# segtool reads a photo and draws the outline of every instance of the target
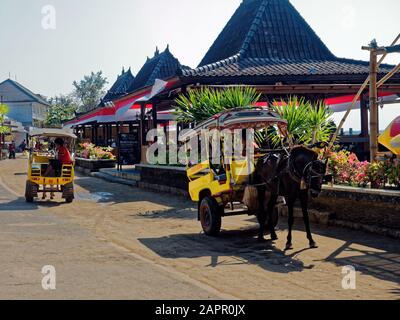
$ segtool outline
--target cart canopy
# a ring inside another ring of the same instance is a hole
[[[63,129],[45,128],[31,128],[29,132],[29,136],[32,137],[51,137],[49,138],[58,137],[66,137],[74,139],[77,139],[77,136],[71,131],[67,129]]]
[[[250,107],[248,108],[234,109],[225,111],[201,123],[181,138],[186,141],[195,135],[200,135],[202,130],[211,130],[215,129],[220,130],[250,129],[259,130],[275,125],[277,125],[282,132],[286,132],[287,125],[287,121],[283,119],[277,114],[267,109]]]

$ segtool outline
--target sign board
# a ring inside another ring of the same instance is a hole
[[[140,163],[140,149],[139,136],[139,132],[138,128],[134,128],[132,133],[123,133],[119,134],[118,141],[118,166],[127,165],[132,165]]]

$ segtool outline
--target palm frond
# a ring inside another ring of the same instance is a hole
[[[330,109],[327,108],[323,102],[318,102],[317,104],[313,104],[303,98],[290,97],[288,101],[281,100],[280,103],[275,103],[273,109],[284,119],[288,121],[288,126],[289,140],[291,140],[293,144],[310,144],[318,142],[329,142],[334,127],[334,123],[331,118],[333,113]],[[276,144],[280,143],[280,137],[275,134],[269,136],[269,139]]]
[[[234,87],[223,90],[211,89],[206,87],[199,90],[191,90],[185,95],[180,95],[175,101],[176,104],[174,113],[177,117],[177,122],[188,123],[198,123],[208,119],[223,111],[236,108],[243,108],[251,106],[260,100],[260,94],[257,93],[255,89],[247,87],[243,88]]]

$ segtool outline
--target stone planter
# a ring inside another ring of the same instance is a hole
[[[366,225],[372,225],[384,228],[400,230],[400,191],[369,189],[348,187],[346,186],[324,186],[323,190],[320,197],[311,201],[311,207],[317,210],[331,213],[331,219]]]
[[[189,185],[189,181],[186,174],[186,168],[165,166],[151,165],[147,165],[139,164],[141,165],[136,165],[136,169],[140,172],[140,181],[139,186],[143,188],[150,189],[161,192],[170,193],[181,195],[188,197],[189,196],[188,189]]]
[[[115,168],[116,166],[116,160],[101,160],[103,159],[96,160],[80,158],[75,159],[76,163],[76,167],[81,170],[93,172],[97,172],[101,169],[108,168]]]

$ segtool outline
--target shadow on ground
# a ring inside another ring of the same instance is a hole
[[[222,264],[256,264],[267,270],[281,273],[300,272],[305,268],[312,269],[314,265],[306,266],[295,257],[302,251],[287,254],[275,248],[273,244],[258,244],[255,239],[257,231],[257,224],[254,217],[249,217],[249,222],[255,223],[253,228],[231,231],[223,231],[219,238],[209,238],[201,234],[181,234],[168,237],[152,239],[139,239],[143,244],[162,257],[170,259],[179,258],[187,258],[210,257],[210,266],[215,267]],[[313,225],[312,230],[314,234],[324,237],[341,240],[345,243],[337,250],[323,260],[341,266],[352,265],[360,272],[379,279],[396,283],[400,283],[400,250],[399,241],[359,231],[355,231],[336,227],[329,227],[318,225]],[[75,183],[92,194],[98,193],[99,189],[110,194],[109,198],[98,199],[98,203],[123,203],[147,201],[167,207],[167,210],[157,210],[140,214],[139,217],[146,219],[176,219],[195,220],[197,216],[195,205],[187,199],[160,193],[156,193],[110,183],[102,183],[100,189],[96,179],[81,176]],[[238,261],[232,262],[220,261],[222,256],[233,256]],[[279,229],[285,231],[287,227],[287,219],[281,218]],[[295,225],[295,230],[304,231],[304,225],[300,219]],[[340,256],[346,251],[346,258]],[[361,251],[359,246],[368,248]],[[296,248],[296,237],[293,242]],[[302,236],[306,237],[305,232]]]
[[[278,273],[285,273],[300,272],[306,269],[313,269],[314,265],[307,266],[301,261],[295,258],[301,252],[294,252],[289,255],[282,251],[276,248],[272,242],[258,243],[255,238],[257,231],[256,229],[243,229],[245,230],[223,231],[219,238],[208,237],[202,234],[184,234],[152,239],[138,239],[141,243],[163,258],[171,259],[182,258],[191,259],[203,257],[210,257],[210,264],[206,266],[215,268],[222,265],[239,265],[252,264],[257,265],[266,270]]]
[[[211,238],[201,234],[184,234],[152,239],[138,239],[141,243],[163,258],[171,259],[182,258],[192,259],[203,257],[210,257],[210,267],[216,267],[223,265],[255,264],[269,271],[280,273],[300,272],[305,269],[313,269],[314,265],[306,265],[296,257],[301,253],[311,249],[305,249],[294,252],[284,252],[276,248],[273,243],[260,244],[256,242],[257,226],[253,228],[231,231],[222,231],[220,238]],[[338,267],[351,265],[355,267],[357,271],[381,280],[400,284],[400,250],[397,240],[372,235],[357,231],[348,230],[335,227],[325,227],[313,225],[313,233],[322,236],[346,241],[343,245],[321,261],[335,263]],[[295,226],[295,230],[304,231],[302,223],[298,221]],[[279,230],[285,230],[285,224],[283,220],[279,225]],[[235,262],[230,258],[225,261],[222,257],[234,256]],[[339,256],[346,251],[346,257]],[[360,250],[360,246],[370,248]],[[394,293],[400,295],[400,289]]]
[[[335,228],[327,228],[325,229],[318,227],[316,233],[320,235],[344,241],[343,245],[334,252],[333,252],[323,261],[332,262],[339,266],[353,266],[358,271],[382,280],[388,281],[400,284],[400,250],[399,241],[397,240],[362,232]],[[346,257],[339,257],[345,252]],[[398,293],[400,294],[400,289]]]
[[[0,211],[32,211],[37,210],[42,207],[43,208],[53,208],[58,207],[62,205],[66,205],[66,203],[64,202],[55,201],[47,200],[36,200],[32,203],[27,203],[24,197],[21,197],[14,200],[8,202],[2,203],[0,203]]]

